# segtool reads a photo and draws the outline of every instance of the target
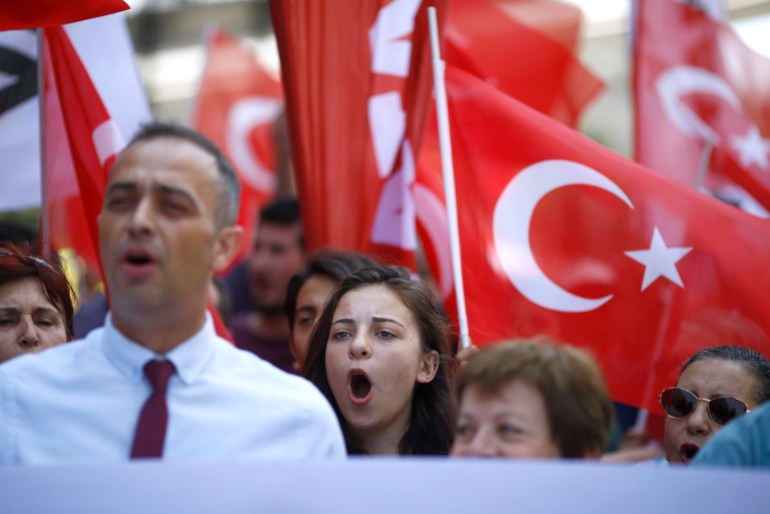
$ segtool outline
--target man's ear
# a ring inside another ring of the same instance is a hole
[[[417,379],[417,383],[430,383],[435,377],[439,368],[439,354],[435,351],[422,354],[421,359],[420,368],[418,372]]]
[[[243,227],[236,225],[230,225],[220,229],[217,239],[215,251],[215,255],[213,265],[216,272],[226,269],[237,253],[243,238]]]

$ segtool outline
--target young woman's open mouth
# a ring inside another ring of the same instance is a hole
[[[348,378],[348,388],[350,401],[355,405],[364,405],[370,400],[372,391],[372,385],[371,381],[364,371],[357,369],[349,371]]]

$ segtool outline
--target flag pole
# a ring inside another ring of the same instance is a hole
[[[435,7],[428,7],[428,12],[436,106],[441,160],[444,180],[443,180],[449,227],[451,257],[459,324],[461,348],[466,348],[470,346],[470,342],[465,300],[461,261],[453,163],[452,159],[451,144],[446,93],[444,81],[444,63],[440,56],[438,31]]]
[[[714,142],[714,137],[710,134],[705,134],[704,138],[704,147],[702,151],[695,182],[695,188],[700,191],[703,188],[708,169]]]
[[[39,131],[40,171],[41,198],[40,217],[40,250],[43,255],[50,257],[51,251],[49,218],[48,215],[47,180],[46,155],[45,148],[46,144],[45,129],[45,120],[44,81],[45,69],[43,61],[44,51],[44,28],[37,28],[37,37],[38,52],[37,59],[37,75]]]

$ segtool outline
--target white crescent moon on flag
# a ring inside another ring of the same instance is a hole
[[[684,134],[691,137],[696,137],[716,143],[719,139],[717,134],[689,107],[680,100],[684,95],[694,93],[707,93],[723,99],[738,111],[742,111],[741,103],[731,86],[721,77],[702,68],[691,66],[672,66],[658,77],[655,84],[656,90],[664,110],[670,122],[674,125]]]
[[[253,96],[242,99],[234,103],[228,112],[226,140],[229,152],[235,165],[242,174],[241,179],[248,181],[253,187],[271,194],[275,186],[275,176],[267,170],[253,150],[249,141],[249,133],[254,127],[268,122],[276,118],[280,114],[282,102],[273,98]]]
[[[517,290],[530,301],[547,309],[563,312],[587,312],[598,308],[611,299],[612,295],[594,299],[578,296],[563,289],[548,278],[539,266],[532,252],[530,244],[530,225],[533,213],[542,198],[558,188],[575,185],[584,185],[597,187],[616,196],[633,210],[633,205],[628,197],[616,184],[594,169],[575,162],[563,160],[548,160],[536,163],[519,172],[508,184],[500,196],[495,207],[493,221],[493,232],[496,254],[507,276]]]

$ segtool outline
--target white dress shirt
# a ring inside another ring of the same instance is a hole
[[[239,350],[215,334],[209,315],[199,332],[164,356],[159,356],[123,336],[112,324],[109,315],[104,328],[93,331],[83,340],[58,346],[41,353],[18,357],[0,365],[0,464],[44,464],[124,461],[128,459],[139,414],[152,389],[143,372],[144,363],[156,357],[172,360],[176,370],[169,383],[167,397],[169,416],[163,458],[168,460],[291,459],[344,457],[345,447],[337,419],[328,402],[312,384],[301,378],[284,373],[251,353]]]

